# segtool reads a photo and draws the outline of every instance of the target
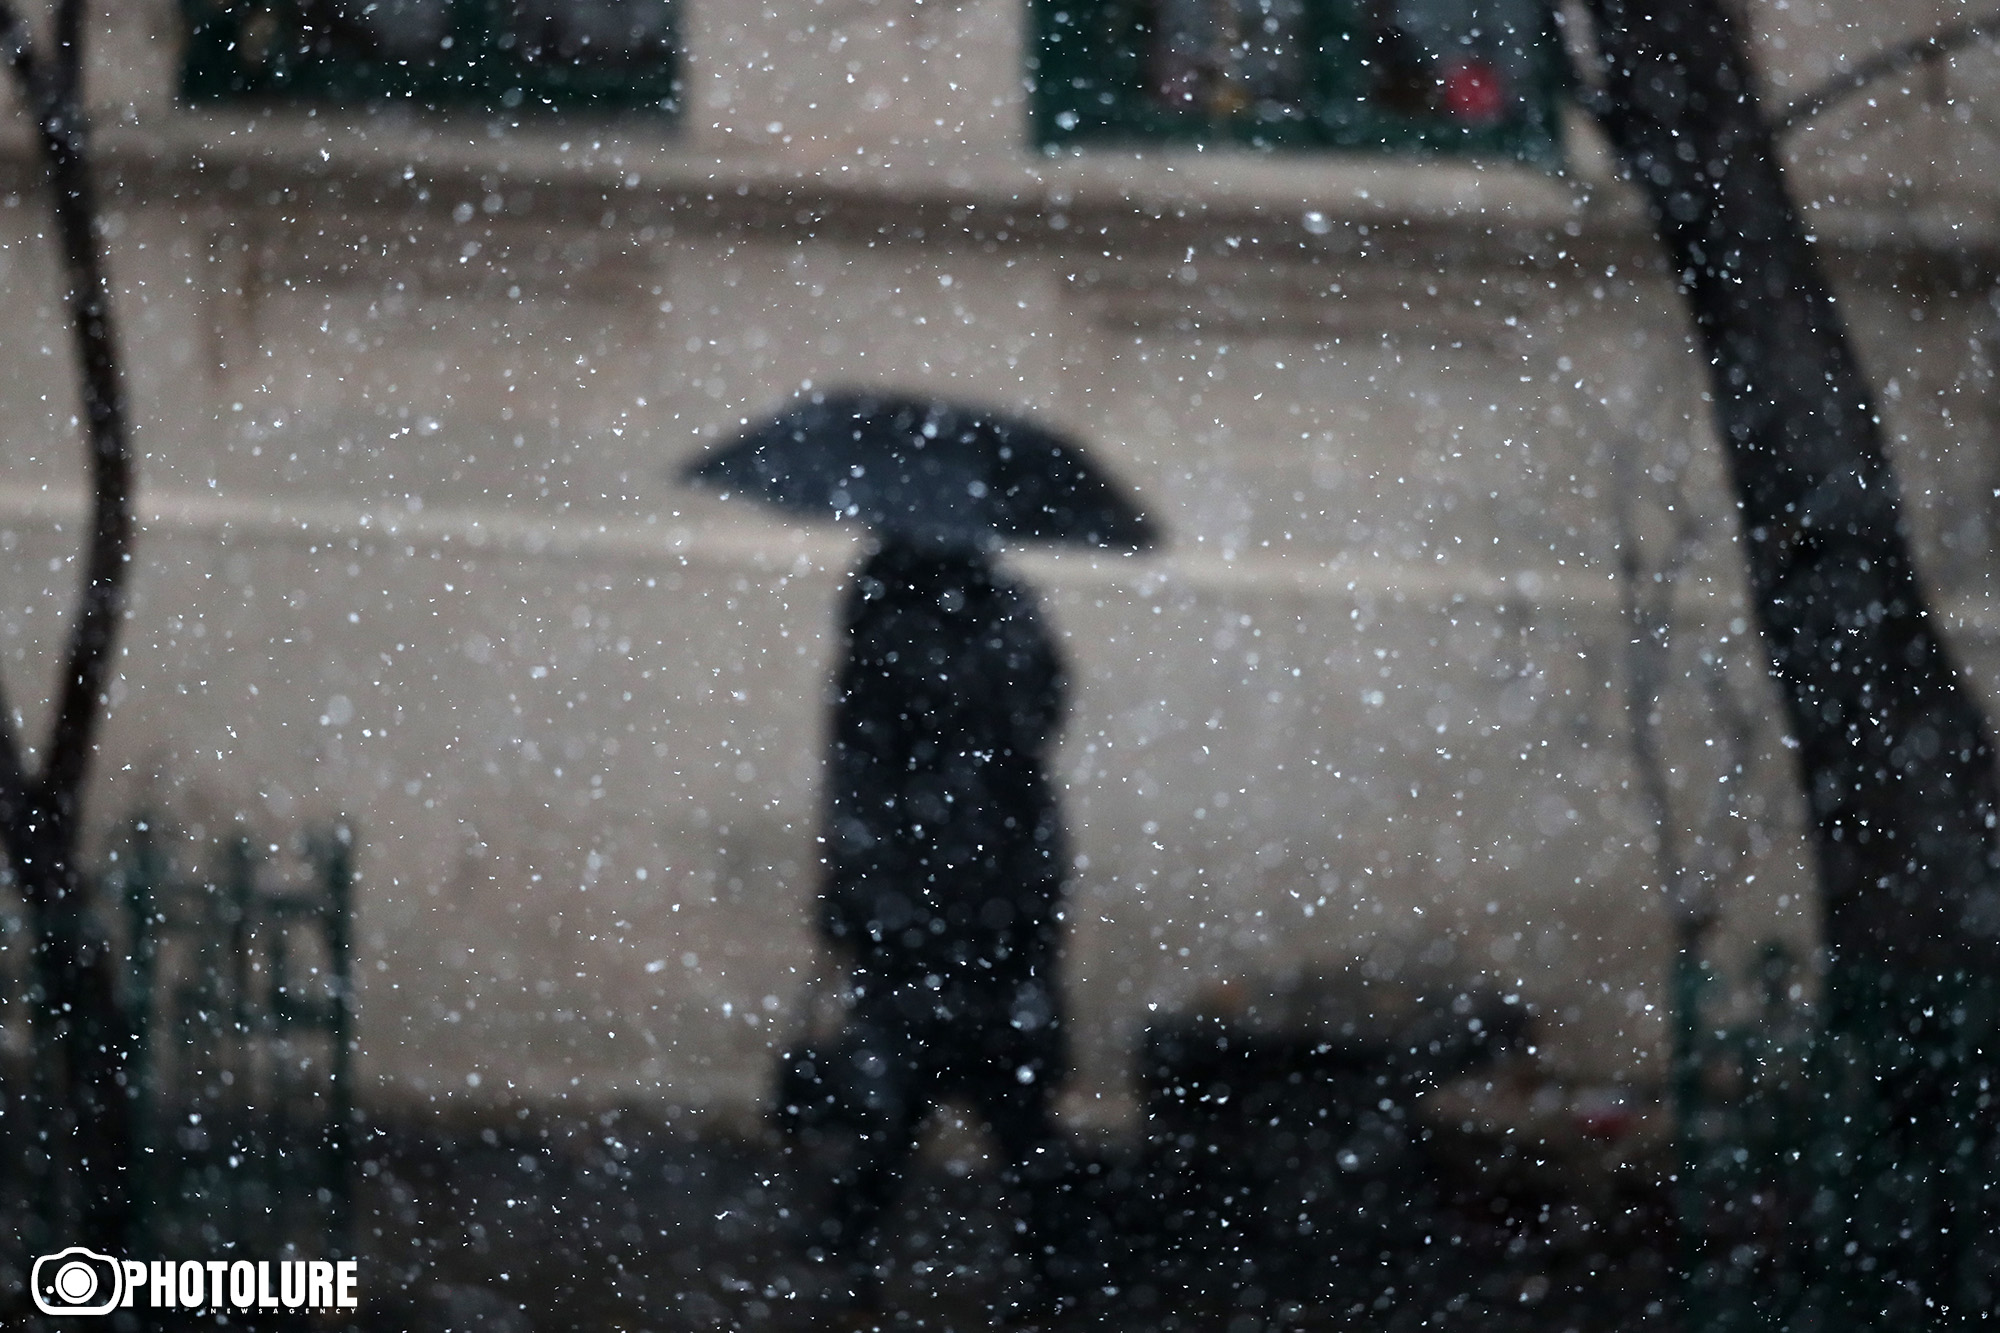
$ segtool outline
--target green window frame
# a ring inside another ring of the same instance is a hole
[[[1048,150],[1099,142],[1233,143],[1273,149],[1310,148],[1511,158],[1553,167],[1561,163],[1561,112],[1570,77],[1555,15],[1549,0],[1033,0],[1030,117],[1035,140]]]
[[[318,102],[404,101],[432,108],[463,107],[519,113],[575,109],[628,110],[673,114],[679,110],[678,5],[672,0],[182,0],[186,38],[181,91],[192,102],[275,100]]]

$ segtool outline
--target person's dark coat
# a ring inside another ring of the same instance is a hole
[[[846,599],[847,656],[838,676],[831,758],[821,927],[852,954],[867,1009],[884,1019],[881,1003],[893,1001],[904,1027],[986,1028],[983,1052],[1046,1069],[1060,1061],[1054,973],[1065,857],[1056,801],[1043,768],[1061,717],[1062,665],[1028,594],[975,550],[943,552],[890,542],[865,565]]]

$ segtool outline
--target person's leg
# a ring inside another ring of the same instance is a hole
[[[1051,1090],[1039,1079],[1023,1085],[1010,1068],[1004,1078],[981,1080],[982,1086],[973,1090],[1006,1164],[1002,1178],[1021,1209],[1024,1226],[1016,1230],[1017,1252],[1026,1260],[1035,1288],[1034,1305],[1045,1306],[1053,1302],[1058,1286],[1051,1280],[1058,1248],[1064,1244],[1062,1194],[1068,1180],[1068,1155],[1050,1109]]]
[[[867,1025],[850,1048],[855,1070],[843,1095],[852,1137],[842,1145],[832,1177],[833,1195],[828,1216],[833,1225],[826,1249],[838,1283],[843,1284],[853,1305],[872,1309],[879,1297],[877,1273],[885,1255],[882,1222],[897,1197],[917,1142],[917,1131],[932,1099],[927,1067],[915,1035]]]

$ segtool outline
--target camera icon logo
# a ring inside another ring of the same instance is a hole
[[[32,1265],[30,1286],[34,1302],[43,1313],[51,1315],[102,1315],[120,1307],[124,1294],[124,1266],[117,1260],[81,1247],[70,1247],[59,1252],[38,1257]]]

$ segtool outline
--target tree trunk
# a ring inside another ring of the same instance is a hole
[[[132,1202],[128,1186],[134,1110],[125,1072],[132,1032],[118,993],[112,953],[87,913],[87,899],[71,854],[52,841],[21,863],[19,876],[37,933],[36,965],[38,1045],[59,1062],[64,1102],[50,1127],[69,1148],[60,1164],[74,1178],[55,1182],[57,1196],[43,1202],[53,1221],[73,1213],[78,1227],[73,1239],[102,1249],[121,1250],[129,1239]]]
[[[78,394],[93,502],[84,573],[40,773],[27,772],[5,699],[0,697],[0,836],[36,930],[37,1030],[43,1059],[59,1069],[63,1120],[72,1160],[63,1163],[58,1142],[49,1146],[59,1168],[77,1173],[83,1239],[101,1248],[122,1249],[133,1213],[127,1185],[132,1147],[133,1095],[124,1073],[131,1046],[131,1025],[120,1002],[111,950],[89,908],[91,882],[79,866],[83,793],[106,703],[105,688],[129,570],[133,471],[109,287],[100,246],[82,95],[83,0],[57,0],[51,17],[49,48],[39,53],[11,0],[0,0],[0,48],[36,118],[37,138],[48,176],[78,363]]]
[[[1606,126],[1630,174],[1646,195],[1709,359],[1715,410],[1738,503],[1756,615],[1796,740],[1823,900],[1829,1028],[1858,1112],[1843,1169],[1854,1195],[1839,1202],[1855,1252],[1834,1249],[1835,1282],[1872,1313],[1899,1282],[1919,1325],[1927,1298],[1951,1307],[1960,1297],[1956,1248],[1970,1223],[1944,1177],[1969,1171],[1961,1155],[1988,1113],[1976,1105],[1977,1078],[1995,1074],[1990,1058],[1974,1052],[1991,1011],[1989,979],[2000,973],[2000,906],[1994,890],[1994,754],[1985,721],[1935,632],[1915,571],[1870,394],[1819,265],[1787,195],[1746,52],[1718,0],[1590,0],[1602,55]]]

